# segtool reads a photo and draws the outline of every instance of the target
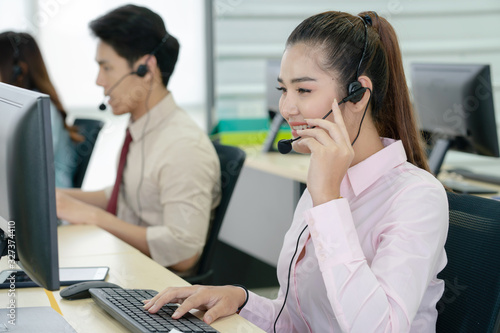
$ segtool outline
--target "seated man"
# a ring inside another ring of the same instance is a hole
[[[208,137],[191,119],[188,114],[177,106],[167,86],[177,60],[179,49],[179,42],[168,33],[160,16],[146,8],[128,5],[116,9],[91,22],[90,27],[95,36],[99,38],[96,55],[99,71],[96,83],[103,87],[114,115],[131,114],[125,142],[121,152],[116,181],[114,187],[94,192],[88,192],[72,189],[57,189],[57,216],[73,224],[94,224],[104,229],[138,249],[162,265],[186,275],[195,267],[204,246],[213,210],[220,202],[220,171],[219,160],[214,148]]]

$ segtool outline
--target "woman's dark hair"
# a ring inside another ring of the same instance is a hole
[[[80,142],[84,140],[75,126],[67,126],[66,121],[67,114],[55,89],[51,81],[39,48],[34,38],[29,33],[19,33],[8,31],[0,34],[0,66],[0,76],[4,82],[23,88],[31,90],[36,90],[42,93],[49,95],[52,102],[61,114],[65,128],[69,131],[70,136],[73,141]]]
[[[305,20],[292,32],[287,41],[287,47],[299,43],[303,43],[321,51],[323,55],[320,65],[325,71],[332,71],[338,76],[338,84],[345,89],[339,92],[341,98],[347,95],[347,88],[350,83],[357,80],[356,74],[359,66],[359,75],[366,75],[371,79],[373,86],[371,105],[371,111],[379,136],[402,140],[409,162],[423,169],[429,171],[427,160],[423,148],[423,142],[417,127],[404,72],[401,54],[396,33],[387,20],[373,12],[364,12],[356,16],[341,12],[326,12],[309,17]],[[365,23],[367,23],[366,52],[361,65],[360,63],[365,43]]]
[[[117,54],[126,59],[131,69],[135,62],[144,55],[149,54],[159,46],[163,38],[167,33],[163,20],[160,16],[147,8],[133,5],[126,5],[113,10],[106,14],[90,22],[89,26],[95,36],[111,46]],[[163,45],[159,48],[155,54],[162,76],[162,81],[166,87],[174,70],[178,57],[180,46],[176,38],[170,35]]]

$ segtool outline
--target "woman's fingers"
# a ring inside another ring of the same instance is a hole
[[[196,286],[190,286],[192,287],[172,288],[168,288],[164,290],[158,294],[148,302],[144,306],[145,309],[152,313],[156,313],[163,305],[174,302],[175,303],[181,302],[196,292]]]
[[[345,140],[350,143],[350,140],[349,135],[347,131],[341,111],[339,107],[336,99],[335,98],[332,104],[332,108],[334,119],[334,121],[338,126],[344,136]]]
[[[327,146],[331,144],[332,140],[338,143],[340,143],[344,140],[344,136],[337,127],[337,125],[326,120],[318,119],[307,119],[306,121],[310,127],[316,127],[302,130],[297,130],[297,134],[303,138],[308,137],[314,138],[323,145]]]
[[[205,323],[210,324],[217,319],[221,317],[227,316],[230,313],[234,313],[238,310],[236,309],[231,309],[228,314],[228,311],[227,306],[221,302],[217,303],[204,314],[203,319]]]
[[[209,324],[220,317],[227,316],[235,313],[240,305],[244,302],[245,296],[238,287],[230,286],[217,287],[205,286],[190,286],[192,287],[172,288],[168,288],[163,291],[145,304],[144,308],[152,313],[157,312],[164,304],[171,303],[178,303],[182,304],[176,310],[172,316],[173,319],[178,319],[188,312],[193,309],[208,310],[205,314],[204,321]]]
[[[320,128],[328,132],[330,137],[337,143],[339,144],[343,143],[350,144],[350,140],[348,132],[344,122],[342,114],[335,99],[332,105],[332,109],[333,121],[322,119],[306,119],[307,124],[311,128],[296,132],[301,136],[313,136],[313,133],[318,133],[318,131],[310,131],[313,129],[312,127]],[[324,144],[326,143],[322,142]]]
[[[181,317],[186,313],[193,309],[201,309],[203,310],[211,307],[216,305],[216,302],[212,296],[210,292],[204,292],[199,290],[185,299],[177,309],[172,316],[172,318],[177,319]],[[212,319],[212,321],[218,318],[218,317]]]

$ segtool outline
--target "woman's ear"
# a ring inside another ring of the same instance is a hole
[[[373,87],[372,82],[370,78],[366,76],[360,76],[357,80],[361,83],[362,87],[369,88],[369,91],[368,89],[364,92],[362,97],[360,101],[356,103],[352,106],[352,111],[355,112],[364,112],[365,109],[370,99],[371,95],[371,91],[373,91]]]

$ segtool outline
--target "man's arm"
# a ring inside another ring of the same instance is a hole
[[[73,189],[69,188],[67,189],[57,188],[56,192],[64,194],[80,201],[84,203],[98,207],[102,209],[106,209],[108,201],[105,194],[105,190],[93,191],[83,191],[79,189]]]
[[[147,232],[147,227],[138,226],[126,222],[118,218],[114,215],[98,207],[83,202],[72,196],[68,195],[63,191],[58,190],[56,195],[57,201],[57,211],[58,217],[67,221],[73,224],[93,224],[109,232],[140,251],[151,258],[151,256],[146,236]],[[195,264],[200,254],[197,254],[192,257],[178,263],[169,267],[170,268],[180,272],[187,270]],[[78,190],[69,191],[76,194],[76,196],[92,192],[84,192]],[[105,191],[93,192],[93,193],[98,194]]]
[[[81,197],[95,203],[99,203],[99,199],[106,201],[104,191],[92,192],[85,192],[78,190],[69,191],[76,196],[66,194],[66,190],[63,191],[59,190],[56,192],[57,208],[57,213],[58,217],[72,224],[90,224],[95,225],[107,231],[136,248],[145,254],[150,256],[149,248],[146,237],[146,228],[128,223],[118,218],[97,205],[89,204],[77,198]]]

